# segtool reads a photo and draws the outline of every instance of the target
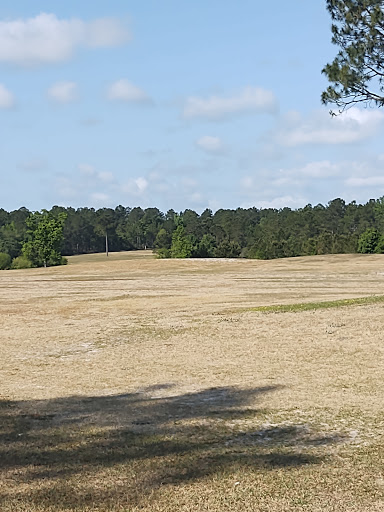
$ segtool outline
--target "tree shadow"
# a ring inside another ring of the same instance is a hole
[[[9,490],[0,492],[0,504],[13,503],[15,485],[21,486],[16,499],[23,498],[26,508],[19,506],[16,510],[30,510],[35,503],[50,510],[75,510],[86,503],[89,508],[103,506],[103,510],[113,509],[115,505],[134,506],[155,489],[165,485],[177,485],[233,471],[240,467],[253,470],[295,467],[322,462],[323,458],[308,448],[340,441],[342,437],[313,435],[306,426],[298,425],[267,426],[256,430],[250,426],[265,410],[254,408],[257,398],[277,390],[276,386],[242,389],[231,387],[212,388],[197,392],[171,396],[172,384],[146,388],[136,393],[92,397],[80,396],[48,400],[16,402],[0,401],[0,473],[9,483]]]

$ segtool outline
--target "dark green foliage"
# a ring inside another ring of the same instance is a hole
[[[67,218],[64,225],[63,236],[63,253],[67,255],[78,254],[93,252],[100,252],[104,250],[105,246],[104,236],[100,236],[96,229],[96,211],[92,208],[80,208],[76,210],[73,208],[66,208]]]
[[[216,250],[216,243],[215,239],[212,235],[208,234],[204,234],[201,239],[194,247],[192,256],[196,258],[210,258],[215,256]]]
[[[27,229],[25,221],[30,213],[26,208],[22,208],[8,213],[1,209],[0,228],[0,252],[6,252],[13,258],[20,254],[21,248],[26,235],[26,229]]]
[[[382,254],[384,254],[384,235],[382,235],[380,236],[375,249],[375,253]]]
[[[0,227],[0,251],[8,254],[12,257],[17,256],[20,252],[22,244],[22,240],[24,239],[25,233],[18,232],[15,228],[13,223]]]
[[[140,221],[140,226],[142,233],[142,248],[154,247],[155,240],[159,231],[162,227],[164,216],[160,210],[156,208],[148,208],[144,210],[144,214]]]
[[[163,227],[164,221],[164,215],[158,208],[149,208],[142,210],[139,206],[130,210],[127,215],[120,220],[118,227],[116,231],[121,240],[125,242],[125,249],[140,249],[155,248],[155,241],[159,230]]]
[[[158,232],[154,243],[154,247],[157,249],[170,249],[172,241],[172,237],[170,233],[169,233],[163,228],[161,228]]]
[[[5,270],[10,268],[11,263],[12,259],[10,255],[6,253],[0,252],[0,270]]]
[[[110,234],[115,232],[117,225],[117,219],[115,213],[115,211],[109,208],[103,208],[97,211],[96,216],[95,233],[105,238],[105,249],[107,257],[111,241],[111,237]]]
[[[26,220],[28,239],[23,245],[22,250],[22,255],[32,262],[33,266],[39,267],[42,266],[46,267],[48,266],[61,265],[63,261],[61,254],[61,248],[63,237],[63,227],[67,216],[65,212],[61,212],[56,215],[43,209],[41,212],[33,212]]]
[[[167,232],[165,228],[161,228],[158,232],[154,243],[154,247],[158,258],[167,258],[171,257],[171,250],[170,252],[172,241],[172,235]]]
[[[156,249],[156,254],[157,258],[161,259],[170,258],[171,258],[171,253],[170,249],[160,248],[158,249]]]
[[[333,62],[325,66],[322,72],[326,75],[331,84],[322,95],[323,104],[334,103],[342,110],[354,104],[362,102],[372,102],[378,106],[384,106],[384,2],[380,0],[327,0],[327,8],[331,15],[333,21],[332,30],[332,42],[340,48],[339,52]]]
[[[241,252],[241,248],[240,245],[236,242],[227,240],[223,240],[214,251],[215,257],[222,258],[238,258]]]
[[[380,232],[384,233],[384,197],[382,197],[375,201],[373,208],[373,215],[376,221],[377,226]]]
[[[380,237],[380,233],[374,228],[369,228],[363,233],[361,235],[358,242],[358,253],[375,253],[379,243]]]
[[[70,208],[55,206],[49,211],[31,215],[25,208],[8,213],[0,209],[0,251],[14,258],[23,254],[36,266],[44,264],[44,256],[37,247],[47,234],[56,232],[52,227],[60,219],[58,229],[62,231],[62,240],[52,253],[48,251],[45,257],[47,265],[62,264],[61,253],[68,255],[104,251],[107,232],[110,249],[114,251],[147,248],[155,250],[159,258],[176,257],[180,258],[241,257],[267,259],[335,253],[353,253],[359,251],[372,251],[364,233],[368,230],[376,230],[373,252],[384,252],[384,198],[372,199],[363,205],[352,202],[347,204],[339,197],[324,205],[309,205],[297,210],[286,208],[219,210],[213,214],[211,210],[205,210],[201,215],[188,209],[178,215],[173,209],[164,214],[156,208],[131,208],[119,206],[114,209]],[[37,229],[37,219],[48,221]],[[41,230],[38,243],[33,233]]]

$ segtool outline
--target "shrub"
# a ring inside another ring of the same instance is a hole
[[[215,256],[218,258],[237,258],[239,257],[241,252],[241,248],[239,244],[236,242],[227,240],[223,240],[218,246],[215,250]]]
[[[0,252],[0,270],[2,270],[9,269],[11,264],[11,257],[9,254],[2,252]]]
[[[172,237],[170,233],[169,233],[163,228],[161,228],[157,234],[154,244],[155,249],[170,249],[172,241]]]
[[[160,248],[156,250],[156,257],[159,259],[169,258],[171,257],[170,250],[165,248]]]
[[[197,258],[209,258],[214,257],[215,254],[216,244],[215,240],[213,236],[209,234],[204,234],[200,242],[193,247],[192,257]]]
[[[365,232],[363,232],[359,238],[358,243],[358,252],[367,254],[371,253],[371,254],[375,252],[379,242],[380,238],[380,234],[376,229],[372,228],[368,228]]]
[[[384,235],[381,235],[379,238],[378,242],[376,246],[375,251],[376,253],[383,254],[384,252]]]
[[[12,260],[11,268],[14,269],[22,269],[31,268],[33,267],[33,263],[27,258],[24,256],[18,256]]]

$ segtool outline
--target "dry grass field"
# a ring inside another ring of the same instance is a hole
[[[156,260],[147,252],[71,257],[67,267],[0,272],[0,512],[96,511],[147,512],[185,511],[278,512],[307,510],[313,512],[383,512],[384,508],[384,304],[380,298],[360,304],[346,299],[384,295],[384,255],[335,255],[268,261],[246,260]],[[259,306],[313,303],[313,308],[274,309],[262,311]],[[321,307],[323,301],[341,301],[331,307]]]

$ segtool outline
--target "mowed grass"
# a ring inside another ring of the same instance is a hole
[[[153,259],[156,257],[155,253],[151,250],[139,250],[135,251],[129,251],[113,252],[109,252],[107,257],[106,253],[88,254],[71,256],[67,258],[70,265],[78,264],[93,263],[112,261],[140,260]]]
[[[67,267],[0,272],[0,358],[2,362],[0,388],[0,512],[97,511],[303,511],[384,511],[384,419],[382,415],[384,370],[384,258],[380,255],[338,255],[270,261],[238,260],[156,260],[147,252],[71,257]]]
[[[266,313],[274,313],[297,312],[308,311],[320,309],[339,308],[345,306],[352,306],[376,304],[384,302],[384,295],[378,296],[373,296],[350,299],[343,299],[331,301],[315,302],[308,302],[293,304],[259,306],[254,308],[250,308],[250,311],[258,311]]]

